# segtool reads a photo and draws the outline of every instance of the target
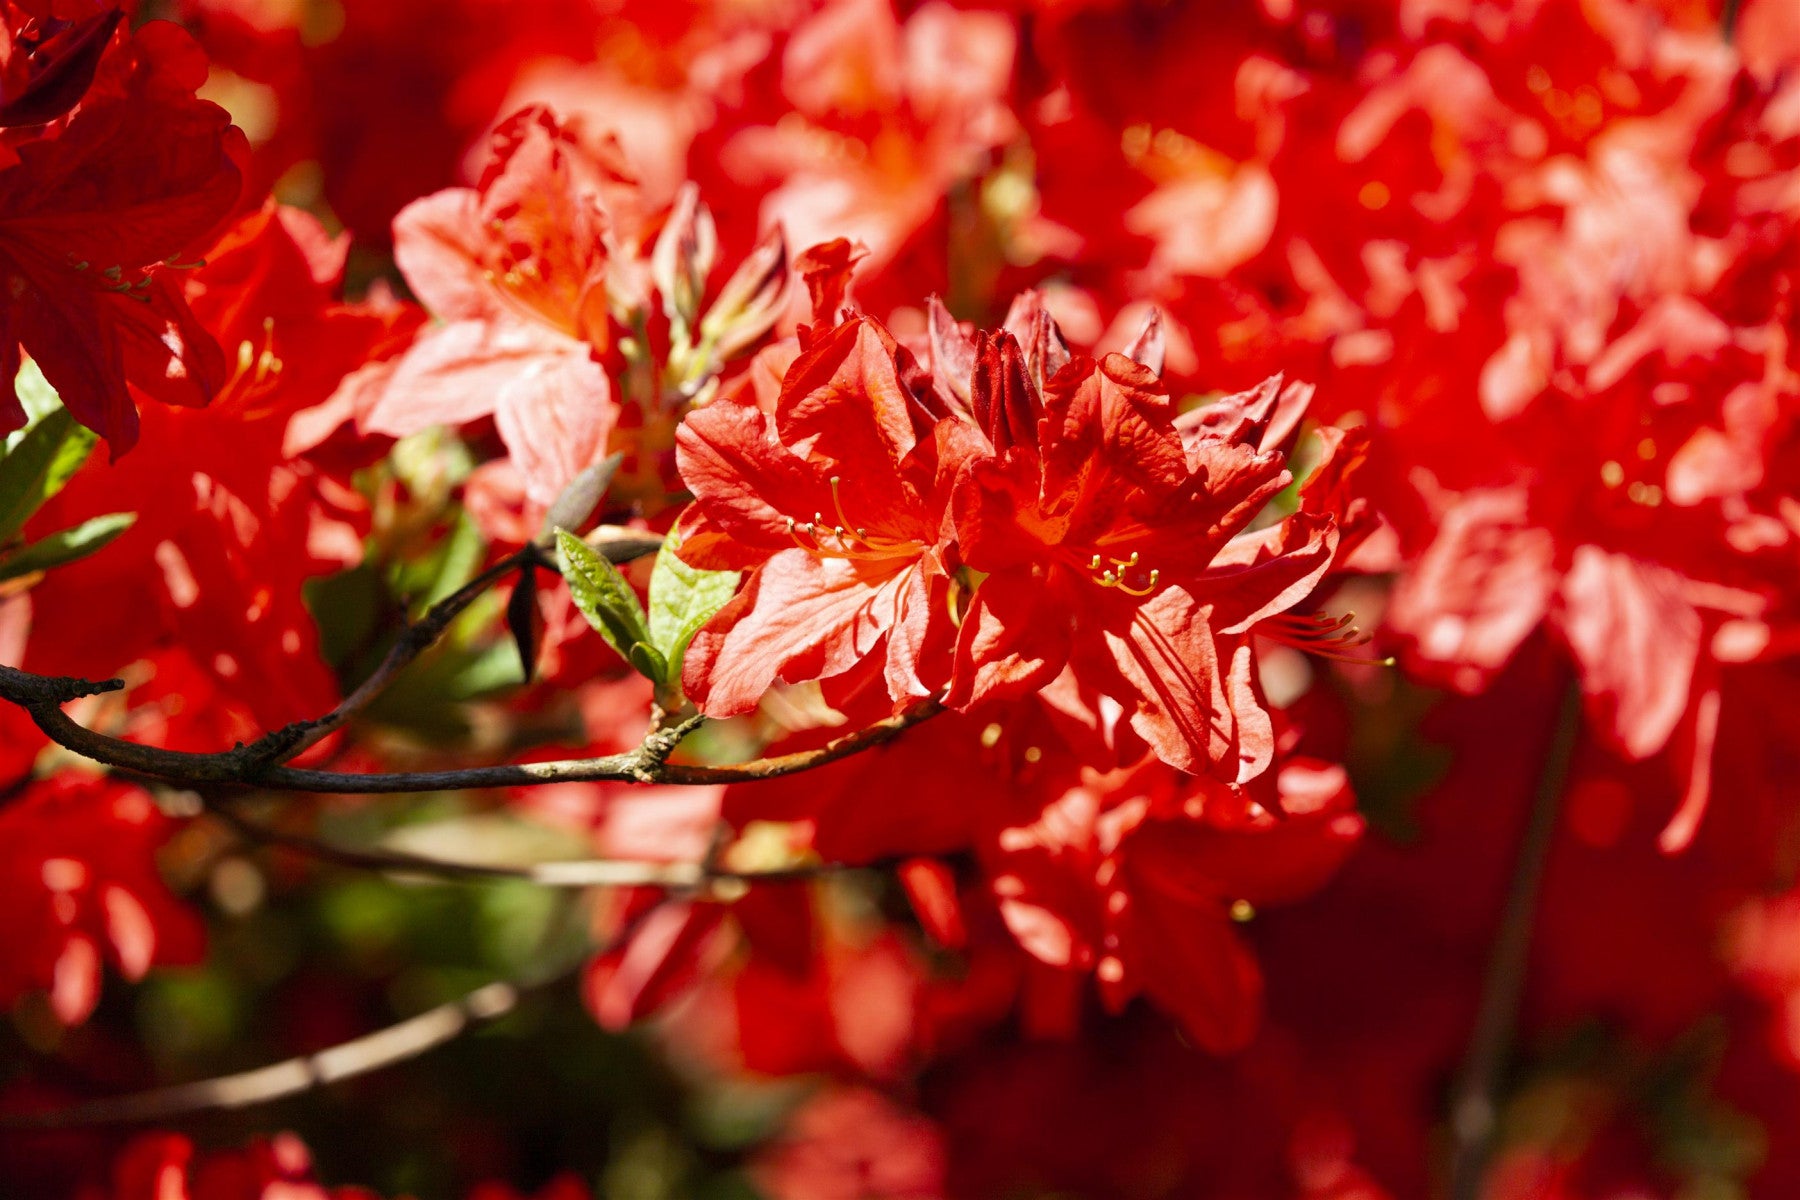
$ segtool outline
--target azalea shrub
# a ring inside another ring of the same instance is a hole
[[[849,1200],[1071,1196],[1141,1200],[1770,1200],[1800,1192],[1800,96],[1800,10],[1789,0],[770,0],[342,0],[0,0],[0,1046],[0,1195],[75,1200]]]

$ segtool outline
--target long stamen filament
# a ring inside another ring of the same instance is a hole
[[[1144,597],[1153,593],[1157,588],[1161,572],[1157,569],[1151,569],[1146,584],[1141,589],[1132,587],[1123,582],[1122,574],[1116,585],[1121,592],[1136,597]]]
[[[842,523],[834,529],[842,544],[848,544],[860,549],[878,552],[912,549],[917,543],[870,536],[866,527],[856,525],[845,509],[840,489],[841,477],[833,474],[828,480],[836,514]],[[822,522],[822,517],[815,513],[815,519]]]
[[[840,477],[835,475],[828,478],[836,513],[844,525],[839,528],[849,528],[854,530],[855,537],[865,545],[869,545],[867,532],[865,528],[855,526],[845,511],[840,491]]]
[[[787,533],[797,546],[813,554],[819,554],[823,551],[816,537],[816,526],[812,523],[799,523],[791,516],[786,519]],[[806,540],[802,540],[801,534],[805,535]]]
[[[1361,646],[1372,640],[1372,635],[1353,625],[1354,614],[1350,613],[1334,618],[1322,613],[1307,614],[1287,613],[1266,619],[1258,624],[1257,631],[1279,642],[1318,658],[1359,666],[1377,665],[1392,666],[1396,661],[1391,657],[1379,658],[1365,657],[1344,653],[1349,649]]]
[[[1094,554],[1087,565],[1093,582],[1102,588],[1115,588],[1128,595],[1141,598],[1152,594],[1158,587],[1160,580],[1160,569],[1151,569],[1142,587],[1127,583],[1127,572],[1138,567],[1140,560],[1140,553],[1134,550],[1128,559],[1110,557],[1103,560],[1112,563],[1111,567],[1102,568],[1103,558],[1098,552]]]

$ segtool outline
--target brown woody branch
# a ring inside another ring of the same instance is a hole
[[[541,546],[529,544],[503,558],[430,608],[421,619],[407,626],[374,671],[330,712],[321,717],[292,724],[267,734],[244,749],[245,757],[270,765],[288,762],[363,712],[417,657],[438,640],[464,611],[488,590],[517,569],[546,563]],[[615,564],[628,562],[658,549],[661,538],[610,527],[590,535],[598,552]]]
[[[421,619],[407,626],[372,673],[328,714],[308,721],[298,722],[270,732],[244,749],[247,758],[270,765],[287,762],[337,730],[372,703],[415,658],[439,639],[457,617],[485,592],[514,571],[536,560],[539,552],[529,544],[498,562],[431,607]]]
[[[44,733],[59,745],[115,770],[214,793],[237,788],[343,794],[388,794],[592,781],[706,785],[762,780],[810,770],[889,742],[912,726],[943,711],[934,699],[812,749],[729,766],[674,765],[667,761],[681,741],[704,721],[697,713],[662,718],[636,749],[592,758],[426,772],[350,773],[295,768],[285,764],[357,716],[480,595],[511,572],[538,560],[541,551],[529,545],[495,564],[439,603],[403,632],[377,669],[327,715],[290,725],[223,753],[194,753],[143,745],[87,729],[62,710],[71,701],[123,689],[123,681],[42,676],[0,664],[0,698],[24,709]],[[236,1074],[85,1103],[51,1112],[0,1117],[0,1128],[47,1128],[163,1120],[187,1114],[264,1103],[394,1065],[449,1042],[469,1028],[512,1012],[525,992],[567,976],[533,985],[494,982],[397,1024],[320,1052]],[[647,886],[690,892],[713,883],[800,879],[849,868],[842,864],[808,864],[764,870],[733,870],[714,863],[661,863],[600,859],[515,865],[462,862],[384,850],[358,850],[272,829],[243,816],[226,800],[212,799],[208,808],[250,840],[280,845],[326,860],[357,868],[455,878],[513,878],[556,887]],[[598,547],[616,562],[654,550],[654,540],[626,539]]]
[[[236,785],[269,790],[343,794],[386,794],[538,785],[555,782],[629,782],[687,785],[717,784],[771,778],[817,767],[892,739],[906,728],[941,710],[933,700],[814,750],[722,767],[668,764],[667,759],[684,736],[702,723],[697,715],[661,721],[638,748],[619,754],[579,759],[426,772],[352,773],[294,768],[285,764],[359,714],[480,595],[513,571],[541,559],[542,549],[531,544],[505,557],[433,607],[403,632],[377,669],[330,712],[318,718],[289,725],[225,752],[195,753],[142,745],[85,728],[61,710],[70,701],[123,688],[122,680],[91,681],[68,677],[47,677],[0,665],[0,698],[25,709],[45,735],[63,747],[113,769],[184,785]],[[610,529],[595,547],[611,561],[624,562],[655,550],[661,540]]]
[[[588,758],[419,772],[352,773],[296,768],[269,761],[259,742],[216,753],[178,751],[131,742],[85,728],[62,711],[63,702],[121,688],[123,683],[40,676],[0,665],[0,698],[23,707],[42,731],[57,744],[114,769],[183,784],[239,785],[277,791],[372,795],[508,787],[526,787],[558,782],[631,782],[651,784],[698,785],[753,781],[809,770],[890,741],[906,729],[943,710],[938,702],[932,699],[812,750],[717,767],[667,763],[675,746],[704,719],[694,715],[653,730],[639,747],[623,753]]]

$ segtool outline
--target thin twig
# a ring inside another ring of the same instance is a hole
[[[330,712],[311,720],[297,722],[268,733],[246,748],[247,757],[257,762],[272,765],[289,761],[320,741],[368,707],[418,655],[434,643],[470,605],[508,575],[538,558],[536,547],[528,545],[499,561],[430,608],[421,619],[405,628],[374,671]]]
[[[661,862],[620,859],[583,859],[521,864],[489,863],[447,859],[387,849],[357,849],[269,827],[243,815],[229,804],[212,802],[207,809],[249,842],[281,847],[333,865],[377,872],[452,880],[517,880],[552,888],[627,887],[659,887],[675,892],[691,892],[714,884],[792,881],[845,871],[881,867],[886,863],[808,863],[765,869],[733,869],[706,862]]]
[[[405,627],[375,670],[330,712],[318,718],[297,722],[268,733],[245,749],[246,757],[265,766],[288,762],[329,735],[366,709],[417,657],[438,640],[464,611],[487,591],[517,569],[546,562],[541,546],[529,543],[493,564],[454,592],[433,604],[419,620]],[[654,551],[661,543],[660,537],[609,527],[594,541],[595,549],[613,563],[625,563]]]
[[[1478,1200],[1497,1129],[1497,1086],[1500,1072],[1512,1048],[1527,969],[1537,904],[1559,814],[1560,804],[1581,726],[1580,688],[1571,684],[1562,704],[1542,768],[1491,954],[1475,1024],[1463,1069],[1452,1095],[1451,1115],[1453,1142],[1450,1200]]]
[[[199,1112],[236,1109],[297,1095],[319,1086],[361,1076],[408,1060],[451,1041],[473,1027],[493,1021],[513,1011],[525,995],[567,979],[569,971],[533,984],[491,983],[396,1024],[330,1048],[240,1073],[85,1102],[47,1112],[0,1116],[0,1128],[35,1129],[160,1121]]]
[[[0,1129],[49,1129],[158,1121],[204,1112],[242,1108],[301,1094],[323,1085],[361,1076],[402,1063],[450,1042],[468,1030],[510,1014],[527,995],[548,990],[574,976],[579,966],[557,970],[528,981],[489,983],[453,1000],[387,1027],[315,1053],[244,1072],[81,1103],[49,1111],[0,1116]],[[628,941],[661,906],[660,902],[642,908],[608,939],[608,946],[619,946]]]

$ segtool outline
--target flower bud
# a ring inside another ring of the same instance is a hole
[[[779,225],[769,232],[730,277],[700,325],[700,344],[712,347],[712,360],[718,364],[743,353],[769,332],[786,308],[791,282],[785,237]]]
[[[700,201],[697,187],[689,181],[680,189],[671,212],[653,248],[651,264],[652,281],[661,295],[664,312],[679,332],[691,329],[698,315],[707,280],[717,260],[718,242],[715,224],[706,206]]]

